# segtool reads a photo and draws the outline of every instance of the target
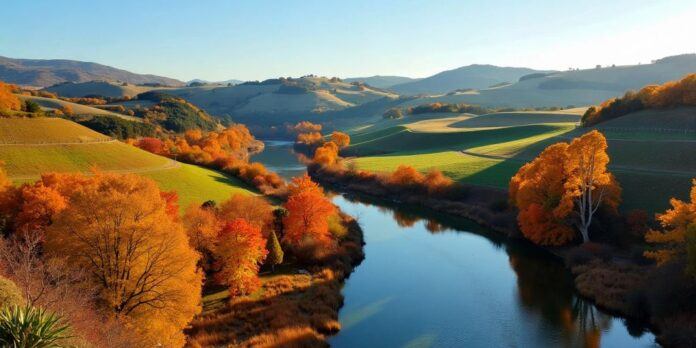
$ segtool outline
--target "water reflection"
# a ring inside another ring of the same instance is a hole
[[[471,232],[485,236],[487,241],[500,253],[507,255],[508,269],[512,271],[514,279],[512,308],[496,309],[501,310],[514,321],[525,321],[509,325],[519,325],[512,330],[517,337],[506,339],[492,338],[489,345],[470,337],[466,346],[497,346],[497,342],[512,346],[596,347],[604,346],[619,347],[650,346],[653,339],[651,334],[641,336],[640,330],[635,337],[623,324],[621,320],[599,310],[590,302],[576,296],[571,275],[556,259],[525,243],[507,242],[468,221],[459,220],[425,211],[406,209],[388,203],[362,197],[335,197],[335,202],[345,208],[349,202],[359,215],[377,211],[382,218],[390,219],[408,235],[423,229],[432,235],[448,234],[471,235]],[[358,338],[370,332],[363,328],[358,336],[350,331],[357,323],[352,319],[365,313],[364,308],[347,309],[350,315],[341,319],[350,323],[350,327],[330,342],[336,346],[360,346],[368,343],[387,346],[405,346],[415,344],[419,346],[448,346],[448,336],[463,334],[441,332],[437,334],[430,331],[422,332],[415,330],[411,334],[419,334],[405,341]],[[468,315],[482,315],[473,311],[469,313],[455,313],[457,319],[447,318],[448,313],[440,312],[443,321],[453,329],[460,323],[464,329],[472,329],[471,325],[462,325]],[[484,267],[484,265],[464,264],[443,247],[441,258],[446,258],[458,267]],[[374,229],[377,217],[371,215],[360,222],[364,229]],[[473,284],[465,283],[461,286],[473,288],[480,287],[481,295],[486,296],[489,284]],[[373,311],[368,311],[371,315],[366,321],[372,325],[382,325],[376,321],[385,320]],[[424,237],[418,243],[437,248],[437,240]],[[361,290],[350,287],[345,291],[349,308],[351,296],[358,297],[354,293]],[[430,284],[431,287],[459,286],[445,276],[446,281],[441,284]],[[376,301],[381,304],[379,310],[401,312],[401,308],[388,307],[384,302]],[[480,245],[472,250],[461,250],[462,254],[481,252]],[[387,222],[380,222],[379,229],[389,229]],[[367,256],[368,263],[375,251],[368,249]],[[374,267],[366,263],[358,267],[357,273],[361,272],[363,267]],[[481,322],[474,321],[475,325],[486,326],[481,317]],[[410,323],[427,327],[429,323]],[[451,291],[458,293],[452,289],[444,291],[444,297]],[[390,253],[380,246],[380,253]],[[525,337],[521,337],[518,331],[525,331]],[[393,302],[398,302],[398,298],[389,298]],[[424,305],[431,299],[422,299]],[[503,321],[496,325],[507,326]],[[474,301],[478,300],[469,298],[462,300]],[[365,308],[373,308],[369,302]],[[386,241],[396,245],[395,240]],[[502,281],[498,286],[505,287]],[[426,319],[413,318],[417,321]]]

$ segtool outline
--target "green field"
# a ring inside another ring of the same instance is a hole
[[[357,157],[351,160],[359,168],[372,171],[389,172],[404,163],[423,171],[435,168],[456,180],[474,184],[507,187],[509,180],[523,164],[532,159],[547,146],[555,142],[566,141],[588,130],[576,127],[574,122],[561,122],[566,115],[550,115],[546,113],[527,114],[515,119],[509,112],[469,118],[463,121],[448,123],[442,120],[430,120],[431,126],[423,125],[424,121],[379,129],[370,132],[369,127],[353,134],[353,144],[346,153]],[[670,197],[687,198],[691,177],[696,177],[696,139],[685,132],[659,133],[636,129],[635,135],[629,128],[622,131],[621,136],[614,138],[616,131],[606,130],[609,141],[609,153],[612,160],[610,166],[624,188],[624,209],[642,208],[652,212],[666,209]],[[635,124],[641,124],[644,130],[649,125],[644,114],[637,114]],[[621,122],[632,124],[632,114]],[[653,118],[653,124],[661,125],[660,119]],[[691,122],[683,118],[694,116],[681,116],[681,122]],[[468,123],[473,127],[461,127],[463,123]],[[460,127],[457,132],[452,131],[455,126]],[[685,115],[696,115],[693,113],[681,113]],[[555,123],[546,123],[551,118]],[[431,125],[439,124],[439,129]]]
[[[67,120],[33,118],[31,119],[0,119],[0,139],[11,144],[0,144],[0,161],[4,161],[4,167],[11,179],[16,183],[31,182],[46,172],[80,172],[89,173],[93,167],[106,172],[125,173],[135,173],[155,179],[163,190],[174,190],[178,192],[182,209],[192,201],[221,200],[236,192],[253,194],[252,189],[237,179],[215,171],[191,165],[184,164],[146,152],[135,147],[116,141],[103,141],[103,136],[99,137],[97,133]],[[92,142],[74,143],[76,139],[84,140],[88,138],[96,139]],[[20,124],[18,133],[7,131]]]

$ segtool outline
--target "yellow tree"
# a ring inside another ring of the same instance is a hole
[[[621,190],[613,175],[608,171],[607,166],[609,159],[606,139],[599,131],[593,130],[572,141],[567,149],[567,158],[564,164],[566,179],[564,186],[565,192],[561,201],[561,206],[573,211],[577,217],[576,225],[582,236],[584,242],[589,242],[589,228],[599,207],[603,206],[615,212],[620,202]]]
[[[46,232],[45,250],[48,254],[65,257],[70,266],[87,270],[104,304],[116,313],[133,322],[133,327],[149,339],[146,345],[183,346],[186,340],[182,330],[200,310],[200,300],[202,276],[195,267],[199,256],[189,245],[183,226],[166,213],[167,205],[157,186],[152,180],[133,175],[120,175],[98,174],[92,180],[75,190],[69,197],[69,206],[58,213],[53,222]]]
[[[673,198],[670,201],[672,208],[661,214],[656,215],[658,220],[662,226],[664,231],[660,231],[652,230],[646,233],[646,242],[663,245],[663,247],[659,250],[645,252],[646,257],[656,260],[660,265],[678,256],[687,253],[689,260],[689,270],[692,274],[696,274],[696,250],[693,246],[696,241],[696,179],[694,179],[690,194],[690,202],[686,202]]]

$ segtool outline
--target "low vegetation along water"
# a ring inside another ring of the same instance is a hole
[[[473,223],[384,205],[337,195],[333,200],[343,211],[358,218],[365,235],[365,259],[347,281],[343,290],[345,304],[340,313],[341,331],[329,341],[333,347],[357,347],[366,346],[399,347],[458,346],[485,347],[645,347],[653,346],[654,336],[641,327],[602,311],[576,295],[571,277],[560,261],[526,244],[505,242]],[[288,143],[267,143],[265,153],[254,158],[288,177],[302,172]]]

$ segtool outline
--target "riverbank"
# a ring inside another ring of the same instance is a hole
[[[684,316],[655,315],[654,305],[649,294],[649,280],[656,272],[654,266],[638,262],[621,252],[600,244],[592,243],[588,245],[563,248],[554,248],[536,247],[558,257],[573,276],[576,289],[581,296],[595,303],[601,308],[626,318],[636,327],[645,327],[647,322],[657,336],[657,342],[667,346],[689,346],[696,329],[677,321]],[[507,200],[507,191],[499,189],[469,185],[462,185],[457,190],[456,200],[437,198],[422,190],[407,190],[391,187],[374,174],[321,167],[312,164],[307,169],[312,178],[323,185],[342,192],[372,197],[401,205],[406,204],[469,219],[499,234],[504,238],[519,239],[521,235],[517,227],[515,209],[504,204]]]
[[[342,222],[347,230],[346,236],[339,241],[337,251],[318,264],[302,264],[286,253],[287,262],[277,267],[275,271],[265,270],[261,276],[262,286],[260,290],[250,295],[230,300],[226,291],[211,291],[204,298],[204,312],[195,320],[187,331],[189,338],[188,347],[216,347],[220,346],[253,347],[319,347],[328,346],[326,339],[340,330],[341,325],[338,321],[338,312],[343,304],[342,286],[353,270],[364,258],[363,247],[364,243],[362,230],[355,219],[345,214],[341,214]]]

